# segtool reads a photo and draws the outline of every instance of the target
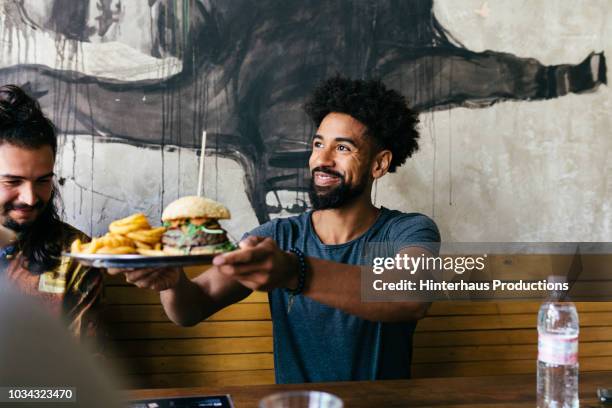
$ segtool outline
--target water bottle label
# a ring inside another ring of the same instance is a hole
[[[538,360],[546,363],[558,365],[566,365],[577,364],[578,360],[578,336],[576,335],[569,336],[565,335],[540,334],[538,340]]]

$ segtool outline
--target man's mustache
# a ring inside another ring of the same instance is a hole
[[[40,200],[39,200],[32,206],[26,204],[22,204],[16,203],[18,204],[9,203],[4,206],[6,211],[17,210],[40,210],[44,207],[44,203]]]
[[[312,177],[314,178],[315,171],[316,172],[320,172],[334,176],[339,178],[344,181],[344,177],[342,174],[331,169],[326,167],[317,167],[312,170]]]

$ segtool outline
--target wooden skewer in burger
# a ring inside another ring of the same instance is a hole
[[[228,239],[226,231],[219,225],[219,220],[231,218],[229,210],[221,204],[211,199],[197,196],[187,196],[178,199],[168,205],[162,213],[162,222],[167,229],[162,238],[163,250],[166,254],[178,255],[216,254],[233,250],[235,247]]]

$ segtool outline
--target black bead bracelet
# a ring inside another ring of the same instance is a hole
[[[288,251],[297,255],[299,268],[298,277],[298,286],[294,289],[285,288],[285,291],[289,294],[288,309],[288,314],[290,311],[294,301],[294,297],[302,293],[304,289],[305,284],[306,272],[306,262],[304,253],[298,248],[293,247]]]

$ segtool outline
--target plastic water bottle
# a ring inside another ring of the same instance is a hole
[[[561,302],[562,297],[560,291],[554,291],[546,302],[541,305],[538,316],[538,354],[537,377],[537,408],[570,408],[579,407],[578,383],[579,374],[578,353],[578,344],[579,324],[578,315],[574,304],[570,302]],[[548,282],[558,282],[561,280],[549,278]]]

